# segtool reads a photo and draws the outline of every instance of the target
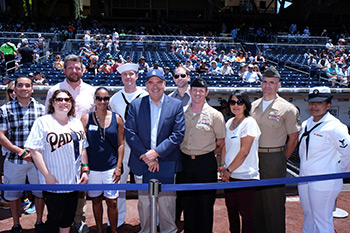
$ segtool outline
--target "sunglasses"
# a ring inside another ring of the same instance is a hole
[[[109,101],[110,99],[110,97],[108,96],[104,97],[98,96],[95,97],[96,100],[101,102],[102,100],[105,101]]]
[[[174,78],[177,79],[181,76],[182,78],[186,78],[188,76],[186,74],[182,74],[178,75],[180,74],[176,74],[175,73]]]
[[[71,102],[71,99],[69,98],[59,98],[61,97],[55,99],[55,101],[59,102],[63,102],[63,101],[67,102]]]
[[[14,90],[10,89],[8,89],[7,92],[11,94],[14,93]]]
[[[238,101],[232,100],[231,99],[228,103],[230,104],[228,105],[234,106],[236,103],[239,107],[240,106],[244,105],[244,102],[241,100],[236,100]]]

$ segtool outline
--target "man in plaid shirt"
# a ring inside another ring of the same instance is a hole
[[[45,107],[30,96],[33,94],[33,85],[31,79],[25,77],[21,77],[16,80],[15,85],[16,99],[4,105],[0,109],[0,143],[3,147],[6,156],[4,164],[4,184],[25,184],[26,176],[31,184],[38,184],[38,174],[30,155],[30,151],[23,149],[26,140],[29,134],[34,121],[45,113]],[[22,232],[19,220],[21,213],[21,203],[22,191],[5,191],[5,199],[9,200],[14,224],[10,233]],[[41,191],[33,191],[33,195],[35,196],[36,212],[37,216],[35,227],[36,232],[43,232],[44,225],[42,222],[42,218],[44,206],[44,202]]]

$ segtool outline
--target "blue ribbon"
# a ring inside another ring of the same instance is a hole
[[[161,188],[163,192],[164,191],[188,191],[199,190],[222,189],[253,187],[268,186],[285,184],[306,182],[315,181],[331,180],[332,179],[350,178],[350,172],[346,173],[338,173],[322,175],[296,177],[259,180],[242,181],[234,182],[208,183],[177,184],[163,184]],[[0,184],[0,190],[14,191],[17,190],[29,191],[46,190],[59,191],[57,190],[66,191],[70,191],[75,190],[79,191],[88,190],[148,190],[148,184],[77,184],[56,184],[52,185],[42,184]]]

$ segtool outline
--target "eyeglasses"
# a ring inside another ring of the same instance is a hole
[[[104,97],[98,96],[95,97],[96,100],[101,102],[102,100],[105,101],[109,101],[110,99],[110,97],[108,96]]]
[[[244,105],[244,102],[241,100],[236,100],[238,101],[232,100],[231,99],[228,103],[230,104],[228,105],[234,106],[236,103],[239,107],[240,106]]]
[[[14,90],[10,89],[8,89],[7,92],[11,94],[14,93]]]
[[[67,102],[71,102],[71,99],[69,98],[59,98],[61,97],[55,99],[55,101],[59,102],[63,102],[63,101]]]
[[[185,78],[188,76],[186,74],[182,74],[178,75],[180,74],[176,74],[175,73],[174,78],[177,79],[181,76],[181,78]]]

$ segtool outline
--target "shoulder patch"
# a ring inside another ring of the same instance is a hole
[[[339,147],[343,149],[347,147],[348,145],[349,144],[345,143],[345,139],[338,140],[339,142]]]

